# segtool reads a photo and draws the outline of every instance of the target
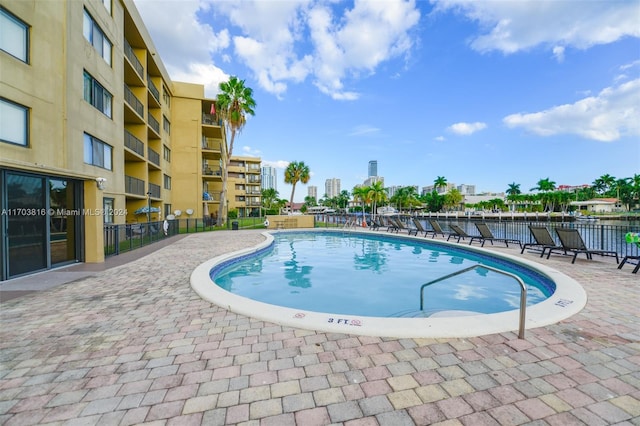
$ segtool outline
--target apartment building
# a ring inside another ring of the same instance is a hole
[[[256,157],[245,157],[232,155],[228,170],[228,189],[229,211],[237,211],[238,217],[261,217],[261,159]]]
[[[205,98],[203,85],[172,82],[134,5],[132,0],[67,0],[56,1],[0,0],[0,17],[3,35],[0,41],[0,224],[0,280],[75,262],[100,262],[104,260],[104,223],[120,224],[161,220],[167,216],[204,218],[219,210],[222,178],[227,159],[225,132],[212,107],[214,100]],[[248,206],[234,198],[225,206],[224,213],[241,205],[245,212],[254,212],[259,202],[250,186],[251,201]],[[253,175],[256,163],[259,183],[260,159],[252,158],[246,175]],[[237,187],[235,179],[229,194]]]

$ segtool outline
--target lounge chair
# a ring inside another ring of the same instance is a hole
[[[547,249],[561,249],[562,247],[557,244],[553,238],[547,227],[543,226],[539,226],[529,225],[529,228],[535,242],[530,243],[526,243],[522,246],[521,255],[527,247],[538,247],[542,248],[542,251],[539,257],[543,257]]]
[[[453,233],[449,234],[447,238],[448,242],[450,238],[457,238],[457,242],[460,242],[461,239],[470,238],[470,240],[469,244],[470,244],[476,239],[480,240],[482,238],[479,236],[473,236],[468,234],[459,226],[454,224],[450,224],[449,227],[452,229]]]
[[[401,228],[396,219],[392,217],[387,217],[387,232],[394,232],[398,233]]]
[[[622,269],[623,265],[629,260],[636,260],[637,262],[635,267],[631,273],[637,273],[640,268],[640,255],[628,255],[623,258],[621,263],[619,264],[618,269]],[[635,244],[640,249],[640,233],[636,232],[630,232],[625,235],[625,239],[627,243],[631,244]]]
[[[432,228],[433,229],[428,231],[427,230],[428,234],[433,234],[433,238],[434,238],[438,235],[442,235],[443,237],[451,235],[451,233],[445,232],[442,228],[438,221],[434,219],[429,219],[427,220]]]
[[[521,248],[522,246],[521,240],[503,238],[499,238],[495,237],[490,229],[486,223],[475,223],[476,227],[480,233],[482,242],[481,246],[484,246],[485,242],[488,241],[493,245],[493,241],[502,242],[508,247],[509,242],[513,243],[517,243]]]
[[[421,222],[417,219],[416,218],[412,218],[415,228],[410,230],[409,234],[418,235],[418,233],[424,233],[425,238],[426,237],[428,232],[430,232],[426,229],[425,229]]]
[[[396,218],[390,218],[393,223],[394,223],[396,230],[396,232],[399,232],[400,230],[407,231],[410,236],[411,234],[411,229],[405,225],[403,221],[398,217]]]
[[[616,263],[619,263],[619,258],[616,251],[596,250],[587,248],[578,230],[567,228],[556,228],[555,230],[560,240],[562,247],[558,248],[551,248],[547,253],[547,260],[553,252],[562,250],[566,255],[568,251],[574,254],[571,264],[575,263],[576,258],[578,254],[583,253],[586,255],[587,259],[592,260],[592,254],[616,256]]]
[[[629,260],[637,260],[637,262],[634,269],[633,269],[632,273],[637,273],[640,269],[640,256],[625,256],[618,266],[618,269],[622,269],[623,265]]]
[[[371,230],[377,230],[383,226],[380,221],[376,218],[372,218],[371,220],[371,224],[369,225]]]

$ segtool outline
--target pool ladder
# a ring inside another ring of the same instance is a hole
[[[483,268],[515,279],[520,286],[521,292],[520,303],[519,330],[518,337],[521,339],[525,339],[525,326],[527,290],[523,280],[517,275],[492,267],[480,264],[477,264],[463,269],[446,275],[426,283],[421,286],[420,291],[420,309],[422,312],[424,304],[423,305],[424,292],[424,288],[433,284],[469,271],[478,268]]]

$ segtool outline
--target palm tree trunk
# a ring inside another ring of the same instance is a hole
[[[292,214],[293,212],[293,202],[295,190],[296,183],[294,183],[293,182],[291,195],[289,209],[289,214]]]
[[[230,142],[227,154],[226,164],[225,169],[222,174],[222,189],[220,197],[220,202],[218,211],[217,226],[223,226],[226,221],[226,216],[224,216],[225,210],[225,205],[227,198],[227,191],[228,171],[230,164],[234,141],[236,135],[236,131],[232,129]]]

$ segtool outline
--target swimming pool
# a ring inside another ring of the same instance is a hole
[[[207,279],[200,270],[192,285],[204,298],[231,310],[278,323],[300,327],[363,334],[402,337],[479,335],[489,332],[518,329],[520,289],[515,280],[481,268],[435,284],[424,290],[424,307],[420,310],[420,287],[424,283],[475,264],[487,265],[518,274],[525,282],[528,289],[527,326],[542,325],[559,315],[572,314],[583,307],[587,297],[579,284],[557,272],[538,264],[495,254],[483,249],[421,238],[366,232],[317,231],[305,232],[288,231],[268,234],[266,243],[249,250],[215,259],[205,264]],[[535,315],[541,304],[558,313]]]

